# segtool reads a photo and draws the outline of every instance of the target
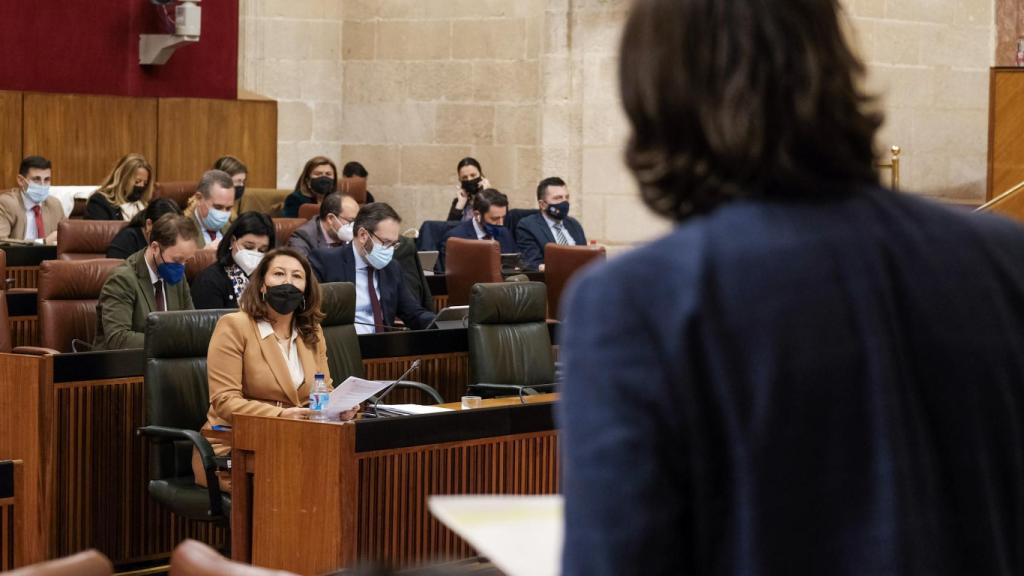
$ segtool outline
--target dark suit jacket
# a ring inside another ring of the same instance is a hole
[[[119,232],[113,239],[107,249],[106,258],[115,258],[126,259],[131,255],[147,247],[148,243],[145,237],[144,229],[140,227],[126,227]]]
[[[122,208],[111,203],[106,197],[99,193],[93,193],[88,199],[84,216],[84,219],[91,220],[123,220]]]
[[[239,307],[235,294],[235,289],[223,265],[219,262],[215,262],[199,273],[191,285],[191,295],[195,309],[235,309]]]
[[[319,200],[305,196],[300,190],[295,190],[285,198],[282,210],[281,216],[288,218],[297,218],[299,207],[305,204],[315,203]]]
[[[442,273],[445,269],[445,263],[446,245],[448,238],[454,237],[474,240],[478,240],[476,231],[473,220],[468,220],[448,230],[438,247],[439,255],[437,264],[435,270]],[[519,253],[519,248],[517,246],[510,230],[503,228],[502,234],[495,238],[500,244],[501,253],[505,254],[510,253]]]
[[[524,218],[518,223],[515,235],[521,257],[526,266],[533,269],[538,269],[540,265],[544,263],[544,248],[546,244],[556,242],[554,235],[542,215],[538,213]],[[576,219],[569,217],[563,221],[563,228],[572,235],[576,245],[586,245],[587,241],[582,227]]]
[[[143,348],[146,317],[155,310],[154,290],[144,258],[144,251],[139,251],[128,258],[110,274],[101,291],[97,306],[98,321],[96,339],[94,348],[98,350],[110,350]],[[187,280],[183,278],[176,286],[165,285],[167,311],[194,309]]]
[[[318,249],[326,248],[330,247],[324,238],[319,222],[319,216],[316,216],[295,230],[289,238],[287,246],[296,250],[308,258],[309,254]]]
[[[422,265],[419,259],[415,241],[406,237],[401,237],[399,246],[395,248],[394,258],[403,269],[405,285],[414,298],[427,310],[432,310],[434,306],[433,297],[423,271]]]
[[[380,299],[385,324],[392,325],[396,317],[400,318],[406,326],[416,330],[425,329],[433,322],[435,314],[427,310],[417,301],[406,287],[402,267],[395,259],[376,276],[379,287]],[[313,252],[308,259],[320,282],[347,282],[355,284],[355,255],[351,246],[322,249]]]
[[[1024,574],[1024,228],[1001,218],[966,213],[903,194],[871,189],[833,199],[737,200],[683,224],[665,238],[585,272],[570,291],[561,346],[566,378],[558,405],[563,457],[566,530],[563,574],[833,574],[837,575]]]

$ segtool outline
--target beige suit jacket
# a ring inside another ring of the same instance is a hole
[[[218,322],[209,345],[207,363],[210,404],[206,428],[216,425],[231,425],[234,414],[278,416],[287,408],[306,406],[316,371],[324,373],[329,388],[332,381],[330,377],[324,336],[318,326],[319,342],[313,347],[306,346],[300,337],[296,340],[297,350],[305,375],[303,385],[296,389],[292,382],[285,356],[273,335],[261,340],[256,321],[243,311],[224,315]],[[215,451],[220,455],[227,453],[230,447],[224,444],[213,444]]]
[[[20,241],[25,239],[27,220],[26,210],[21,190],[17,188],[0,193],[0,240],[15,240]],[[60,200],[52,196],[46,199],[41,206],[41,212],[45,229],[45,233],[39,236],[42,238],[56,230],[60,221],[66,218]]]

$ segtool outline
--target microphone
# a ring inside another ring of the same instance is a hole
[[[378,406],[379,402],[395,389],[407,376],[420,367],[421,363],[421,359],[416,359],[409,368],[399,378],[394,381],[380,393],[380,395],[375,398],[372,404],[373,413],[373,417],[379,417],[378,410]]]
[[[368,326],[376,328],[382,328],[386,329],[390,331],[410,331],[411,329],[404,326],[400,326],[381,324],[366,323],[362,322],[354,321],[353,324],[356,325]]]

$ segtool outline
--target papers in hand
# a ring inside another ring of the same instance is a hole
[[[429,498],[428,505],[431,512],[444,524],[465,540],[508,576],[541,576],[558,574],[564,534],[563,528],[564,504],[562,496],[435,496]]]
[[[350,377],[332,390],[325,412],[328,418],[335,418],[341,413],[351,409],[377,394],[390,385],[392,382],[366,380],[354,377]]]

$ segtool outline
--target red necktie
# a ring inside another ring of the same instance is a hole
[[[41,208],[38,204],[32,207],[34,215],[36,227],[37,238],[41,239],[45,239],[46,233],[44,224],[41,212]]]
[[[163,290],[163,284],[162,280],[157,280],[154,284],[155,307],[158,312],[166,311],[166,308]]]
[[[211,242],[216,241],[217,237],[217,231],[208,231],[209,237],[210,235],[210,240]]]
[[[383,312],[374,285],[374,269],[371,267],[367,267],[369,296],[373,312],[375,328],[375,332],[381,332],[385,330],[383,319]]]

